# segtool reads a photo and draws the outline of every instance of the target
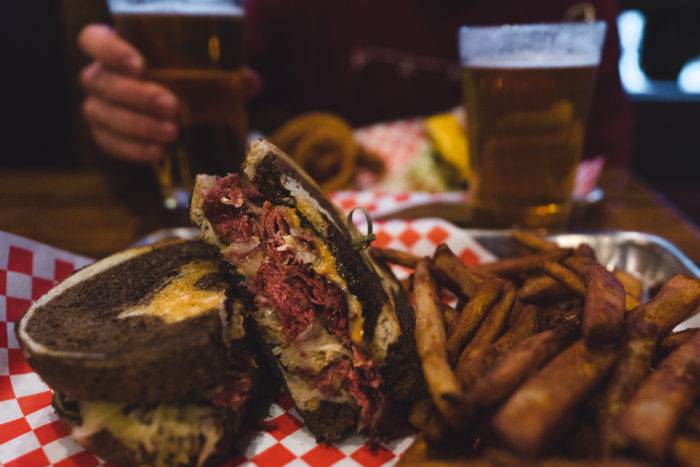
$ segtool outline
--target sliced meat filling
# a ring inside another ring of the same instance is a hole
[[[380,388],[381,378],[366,353],[351,341],[348,330],[348,308],[346,295],[337,284],[315,271],[312,265],[318,256],[314,241],[316,237],[302,227],[291,225],[292,208],[274,205],[261,199],[260,195],[254,188],[246,187],[236,173],[220,179],[205,197],[204,214],[213,226],[217,234],[229,246],[221,253],[246,276],[247,286],[255,295],[257,308],[273,308],[282,327],[282,332],[286,346],[300,345],[316,333],[314,324],[318,321],[348,350],[352,358],[344,357],[331,362],[317,373],[302,368],[286,369],[295,372],[315,386],[320,393],[330,397],[342,388],[349,392],[360,408],[360,425],[372,432],[380,417],[385,402]]]

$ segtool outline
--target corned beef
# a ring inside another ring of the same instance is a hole
[[[346,298],[338,286],[315,272],[311,266],[300,261],[284,239],[291,235],[305,248],[313,250],[313,236],[308,232],[291,230],[284,212],[285,207],[275,206],[268,202],[259,203],[259,193],[252,187],[243,186],[239,175],[230,175],[219,180],[216,186],[206,196],[204,207],[205,214],[219,235],[234,243],[240,243],[249,248],[251,244],[256,250],[264,252],[264,259],[253,276],[247,279],[248,288],[255,294],[256,307],[271,306],[282,324],[285,338],[291,343],[317,320],[353,352],[352,362],[346,358],[333,362],[316,375],[306,375],[313,378],[314,384],[325,396],[332,396],[341,386],[345,386],[360,408],[360,423],[372,431],[385,403],[384,397],[379,389],[382,381],[370,358],[349,339]],[[244,381],[241,388],[233,387],[220,394],[215,400],[222,404],[235,404],[245,387]],[[259,239],[259,244],[250,241],[253,236]]]

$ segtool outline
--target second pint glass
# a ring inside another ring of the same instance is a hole
[[[575,173],[583,148],[587,118],[606,29],[604,22],[587,23],[538,24],[492,27],[462,27],[459,34],[459,40],[473,179],[473,224],[484,227],[563,228],[571,211],[571,196]]]
[[[154,166],[166,207],[170,209],[184,209],[187,205],[194,175],[201,172],[221,174],[237,170],[243,156],[248,129],[247,116],[241,90],[243,67],[243,39],[244,15],[240,0],[109,0],[110,8],[119,34],[138,49],[146,60],[146,78],[163,84],[177,95],[179,102],[180,135],[178,141],[169,147],[163,159]]]

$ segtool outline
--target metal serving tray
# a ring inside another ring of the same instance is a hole
[[[594,250],[599,261],[610,269],[617,268],[627,271],[641,280],[645,289],[652,287],[676,274],[683,274],[693,277],[700,277],[700,269],[674,245],[661,237],[644,233],[629,231],[611,231],[609,232],[575,233],[556,234],[548,237],[563,247],[575,247],[583,243],[589,244]],[[522,251],[519,246],[509,239],[509,231],[499,230],[466,230],[473,238],[498,257],[506,257],[515,255]]]
[[[593,248],[599,261],[610,269],[619,268],[640,279],[644,288],[644,295],[648,294],[649,290],[677,274],[700,278],[700,269],[672,243],[658,236],[634,231],[602,231],[604,232],[566,233],[553,235],[549,237],[563,247],[575,247],[582,243],[587,243]],[[464,229],[463,233],[470,236],[497,257],[508,257],[522,253],[523,249],[509,238],[509,230]],[[169,238],[195,239],[199,237],[199,231],[192,228],[178,228],[158,231],[138,241],[135,245],[142,245]],[[678,326],[682,328],[700,325],[700,314]]]
[[[619,268],[637,277],[642,283],[646,300],[650,289],[664,282],[677,274],[700,278],[700,269],[672,243],[656,235],[631,231],[609,231],[607,232],[573,233],[556,234],[548,237],[563,247],[575,247],[583,243],[589,244],[594,250],[598,260],[609,269]],[[499,257],[513,256],[523,251],[521,247],[509,239],[509,231],[499,230],[466,230],[474,239],[495,255]],[[695,315],[675,329],[680,330],[689,327],[700,327],[700,315]]]

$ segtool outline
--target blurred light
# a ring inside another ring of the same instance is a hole
[[[700,93],[700,57],[696,57],[696,58],[686,63],[681,70],[678,77],[678,85],[683,92],[690,93]]]
[[[621,48],[626,51],[639,51],[642,44],[642,40],[646,23],[646,19],[643,13],[639,10],[625,10],[619,15],[617,20],[620,39]]]
[[[621,57],[619,63],[619,71],[622,84],[626,92],[631,93],[639,93],[648,92],[651,87],[651,82],[644,72],[641,67],[640,52],[646,21],[644,14],[638,10],[626,10],[619,15],[617,21],[621,47]]]

